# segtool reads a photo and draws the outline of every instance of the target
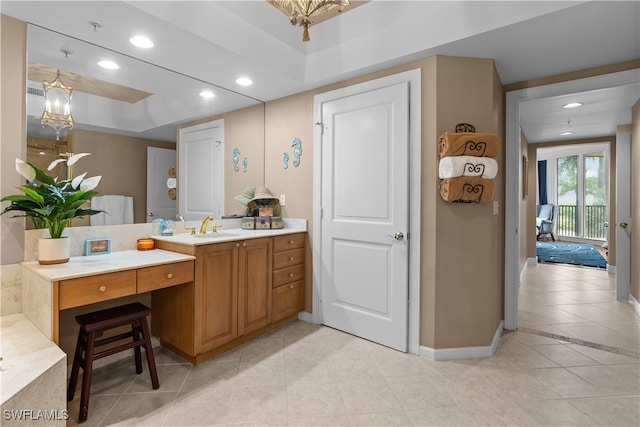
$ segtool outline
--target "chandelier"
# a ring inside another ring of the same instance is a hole
[[[45,96],[45,107],[41,119],[41,124],[52,127],[56,132],[56,139],[59,141],[60,131],[66,128],[72,129],[74,123],[71,113],[71,105],[70,105],[72,90],[72,86],[65,86],[60,79],[60,72],[58,69],[56,79],[50,83],[44,80],[43,85]]]
[[[304,28],[302,40],[305,42],[310,40],[308,27],[313,23],[312,18],[319,16],[337,8],[337,12],[341,12],[344,8],[350,4],[350,0],[272,0],[272,4],[288,15],[292,25],[302,26]]]

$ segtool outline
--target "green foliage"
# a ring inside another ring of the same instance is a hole
[[[48,228],[51,238],[60,238],[66,226],[74,219],[97,214],[102,211],[82,207],[98,193],[92,190],[97,186],[101,176],[84,179],[84,174],[76,178],[58,181],[31,163],[26,163],[16,158],[16,170],[27,179],[27,183],[19,188],[22,194],[3,197],[0,201],[7,201],[11,203],[0,214],[5,214],[9,212],[23,212],[13,217],[25,217],[31,219],[35,228]],[[67,163],[71,164],[76,161],[71,157]]]

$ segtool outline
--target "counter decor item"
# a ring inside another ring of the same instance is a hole
[[[497,161],[493,158],[499,153],[500,144],[496,135],[489,133],[475,133],[475,126],[465,123],[457,124],[455,133],[445,132],[439,137],[438,150],[440,156],[439,169],[439,177],[441,181],[438,188],[442,199],[448,202],[475,203],[488,202],[492,200],[494,192],[494,184],[493,179],[497,176],[498,168]]]
[[[99,239],[87,239],[85,242],[85,256],[93,255],[108,254],[111,252],[111,240],[107,238],[103,238]]]
[[[253,196],[246,202],[250,215],[243,217],[241,225],[243,229],[280,229],[284,227],[281,216],[274,216],[274,208],[279,205],[279,199],[272,194],[268,188],[264,187],[256,187]]]
[[[85,178],[86,173],[73,177],[71,171],[74,164],[89,153],[67,154],[68,158],[53,160],[46,170],[50,171],[62,162],[66,162],[69,178],[60,180],[51,176],[31,163],[15,158],[16,171],[28,181],[18,189],[24,194],[5,196],[0,201],[9,201],[10,203],[0,214],[5,214],[12,211],[18,211],[23,213],[13,216],[30,218],[35,228],[40,229],[47,228],[51,237],[40,239],[39,244],[39,263],[44,264],[55,264],[68,262],[70,255],[70,243],[68,238],[63,238],[62,234],[67,225],[74,219],[97,214],[101,211],[84,207],[97,193],[94,189],[100,181],[101,176]]]
[[[155,241],[151,238],[142,238],[137,240],[137,250],[142,251],[155,249]]]
[[[157,227],[158,232],[162,235],[166,236],[170,236],[174,234],[176,227],[175,221],[171,219],[167,219],[157,218],[152,221],[152,224]]]
[[[259,216],[255,217],[242,217],[242,229],[254,230],[267,229],[283,229],[283,224],[282,217],[268,216]]]

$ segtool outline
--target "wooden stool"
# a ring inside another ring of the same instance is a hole
[[[92,368],[93,361],[134,347],[136,374],[142,373],[142,368],[140,346],[144,347],[153,388],[159,388],[159,384],[146,316],[150,314],[151,309],[137,302],[121,306],[76,316],[76,320],[80,326],[67,395],[67,401],[73,401],[80,367],[83,369],[83,378],[80,405],[79,422],[87,421]],[[131,324],[131,331],[99,340],[105,331],[127,324]],[[97,347],[122,340],[127,338],[132,338],[132,340],[123,344],[97,352],[95,351]]]

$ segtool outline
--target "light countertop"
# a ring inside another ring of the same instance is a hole
[[[69,262],[61,264],[49,265],[40,265],[37,261],[23,262],[23,266],[41,277],[50,281],[55,281],[105,273],[120,271],[191,260],[196,258],[193,256],[157,249],[147,251],[129,250],[113,252],[109,254],[71,257]]]
[[[190,233],[180,233],[169,236],[155,235],[150,237],[156,240],[194,246],[233,241],[276,236],[303,232],[307,232],[305,228],[293,228],[250,230],[238,228],[236,229],[221,229],[215,233],[211,232],[204,234],[191,235]]]

